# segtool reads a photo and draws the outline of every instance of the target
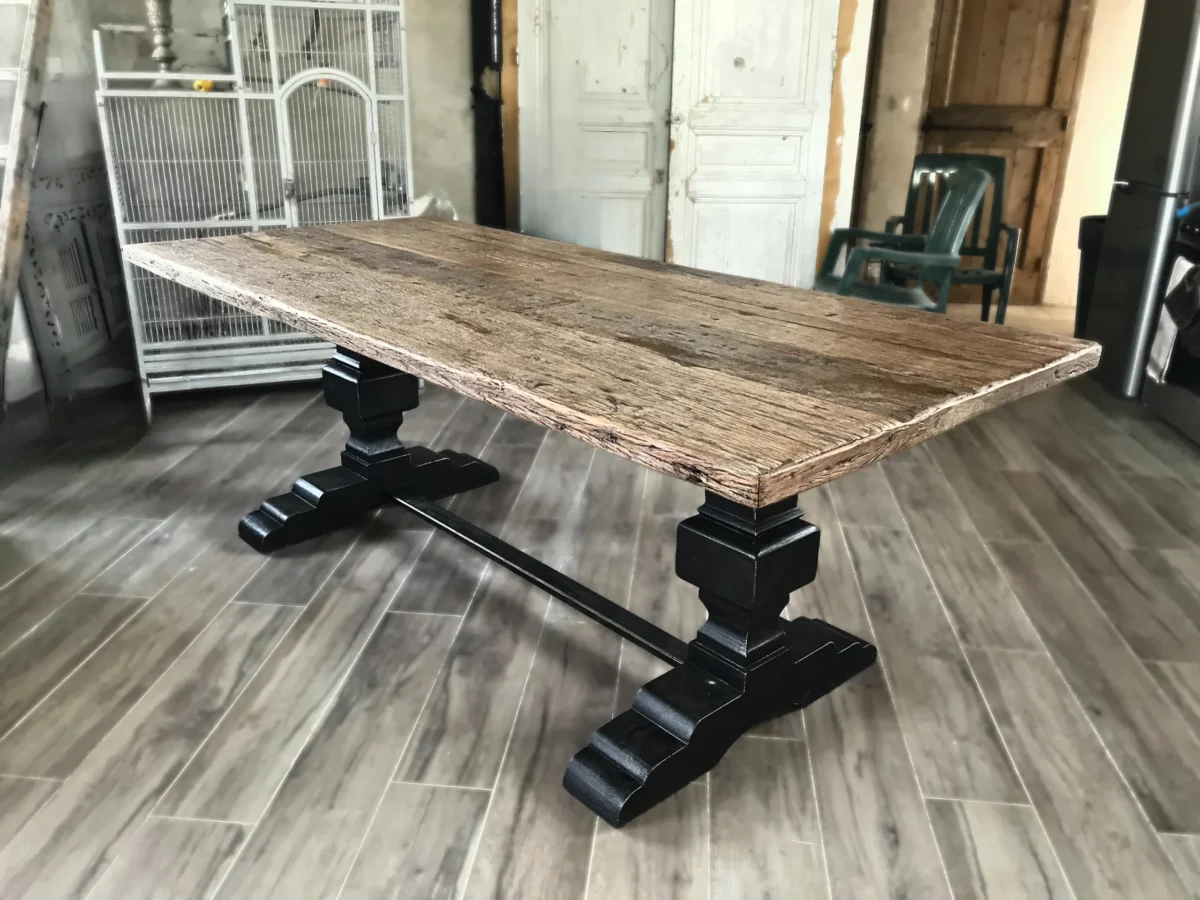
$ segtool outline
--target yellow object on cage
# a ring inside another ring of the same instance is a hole
[[[194,81],[193,86],[194,90],[198,92],[211,92],[214,88],[214,81],[207,79],[198,79]]]

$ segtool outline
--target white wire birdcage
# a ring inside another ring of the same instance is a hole
[[[336,0],[238,0],[227,7],[230,73],[109,72],[104,65],[105,30],[94,32],[99,84],[97,98],[121,245],[285,227],[405,216],[412,192],[403,7],[394,2]],[[124,265],[146,405],[153,392],[315,377],[331,349],[328,344]]]

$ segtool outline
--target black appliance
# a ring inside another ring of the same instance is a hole
[[[1200,173],[1196,164],[1200,135],[1200,0],[1146,0],[1125,122],[1099,263],[1084,335],[1103,344],[1103,355],[1093,376],[1110,390],[1124,397],[1137,397],[1141,392],[1150,345],[1156,329],[1167,280],[1173,263],[1177,229],[1176,210],[1194,200],[1200,200]],[[1103,47],[1092,47],[1091,54],[1102,57]]]

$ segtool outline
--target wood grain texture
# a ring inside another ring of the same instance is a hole
[[[1100,348],[1070,339],[1010,331],[728,276],[715,275],[458,223],[408,219],[130,247],[125,252],[132,263],[234,305],[284,321],[401,369],[650,466],[696,482],[741,503],[764,505],[857,469],[998,405],[1093,368]]]
[[[445,656],[458,622],[458,618],[389,612],[354,666],[332,709],[293,766],[267,812],[256,828],[214,900],[317,900],[335,896],[349,874],[403,748]]]
[[[10,776],[0,776],[0,849],[6,847],[24,826],[60,786],[61,782],[53,779],[43,779],[21,778]]]
[[[50,68],[47,64],[54,16],[54,0],[30,0],[25,6],[25,22],[17,27],[22,38],[16,48],[13,34],[6,37],[6,56],[16,49],[19,55],[16,60],[6,61],[6,68],[16,62],[15,76],[12,80],[4,132],[5,162],[0,178],[0,344],[6,359],[17,294],[20,265],[25,245],[25,236],[40,128],[44,88],[49,78]],[[0,370],[0,420],[4,414],[5,395],[4,373]],[[10,6],[16,16],[7,19],[11,24],[21,12],[21,6]]]
[[[819,826],[806,745],[798,741],[747,737],[734,745],[711,774],[712,896],[724,900],[769,898],[824,897],[828,891]]]
[[[1178,835],[1168,834],[1161,836],[1165,847],[1184,883],[1191,892],[1194,898],[1200,898],[1200,835]]]
[[[877,465],[861,469],[830,484],[830,492],[839,521],[844,525],[902,528],[906,526],[894,499],[883,469]]]
[[[264,563],[261,556],[243,545],[236,549],[212,548],[202,553],[173,580],[156,600],[143,608],[127,625],[76,670],[26,718],[0,740],[0,772],[66,778],[106,735],[134,706],[218,614],[243,584]]]
[[[1035,435],[1033,444],[1050,463],[1051,470],[1057,481],[1065,486],[1076,506],[1101,525],[1114,541],[1124,548],[1145,547],[1166,549],[1188,547],[1189,543],[1152,509],[1138,489],[1136,483],[1126,479],[1115,478],[1111,469],[1076,441],[1068,439],[1069,431],[1059,428],[1054,432]]]
[[[66,600],[74,594],[96,574],[136,545],[159,525],[157,521],[110,518],[104,518],[97,521],[68,542],[57,552],[32,568],[0,590],[0,655],[9,650],[32,633]]]
[[[1200,771],[1194,763],[1200,756],[1200,740],[1153,682],[1152,678],[1115,630],[1098,612],[1094,603],[1053,550],[1043,546],[995,544],[993,549],[1006,575],[1065,676],[1156,829],[1164,831],[1200,831]]]
[[[205,491],[211,486],[241,469],[243,461],[259,446],[308,409],[314,410],[326,431],[334,423],[318,403],[318,396],[310,390],[292,390],[266,396],[223,429],[220,440],[206,442],[179,462],[135,489],[114,499],[113,515],[143,518],[165,519],[181,512],[186,515],[192,506],[199,506],[198,512],[210,504],[219,504],[222,491]]]
[[[1041,644],[1030,622],[1007,583],[1001,578],[995,564],[949,484],[940,475],[940,470],[888,461],[884,463],[886,473],[938,592],[948,611],[959,638],[964,645],[1009,649],[1041,650]]]
[[[437,446],[480,457],[497,468],[501,476],[498,482],[447,499],[444,504],[460,516],[492,533],[501,533],[524,486],[545,434],[544,430],[518,419],[507,417],[500,423],[500,413],[474,401],[465,401],[477,426],[474,435],[456,427],[439,437]],[[448,535],[436,531],[414,566],[404,590],[395,597],[395,609],[461,615],[469,605],[488,562],[485,558]]]
[[[632,583],[628,596],[629,609],[673,634],[687,638],[695,634],[707,617],[704,608],[699,602],[696,588],[675,576],[674,569],[676,532],[680,521],[693,514],[703,502],[703,492],[693,485],[652,472],[648,476],[642,499],[642,508]],[[630,708],[638,687],[668,670],[670,665],[628,645],[623,653],[615,705],[617,710]]]
[[[359,542],[348,552],[299,617],[265,665],[154,810],[158,815],[217,820],[251,824],[258,821],[294,761],[333,701],[344,677],[381,620],[430,536],[425,528],[410,530],[403,526],[418,524],[397,509],[387,509],[371,522]]]
[[[908,532],[892,529],[845,528],[845,535],[900,721],[923,791],[927,796],[1023,803],[1027,799],[973,678],[972,673],[916,547]]]
[[[991,434],[974,426],[993,423],[995,417],[987,416],[949,431],[922,445],[949,482],[965,508],[976,530],[984,540],[1017,540],[1038,541],[1045,538],[1028,512],[1011,490],[1004,478],[1005,464],[1013,457],[996,446]],[[1029,471],[1037,471],[1034,465]]]
[[[291,608],[234,606],[228,609],[185,653],[139,705],[112,730],[63,788],[59,790],[0,854],[0,896],[17,900],[71,900],[86,895],[118,854],[128,846],[146,815],[198,746],[203,737],[242,690],[297,614]]]
[[[951,895],[940,866],[933,832],[906,749],[904,737],[880,669],[869,670],[803,712],[808,728],[824,845],[831,882],[831,897],[910,897],[931,900],[950,900]]]
[[[1188,662],[1200,659],[1200,622],[1151,576],[1128,551],[1123,549],[1095,522],[1074,505],[1070,493],[1051,478],[1038,473],[1005,473],[1014,494],[1032,514],[1073,572],[1088,590],[1138,656],[1147,659]],[[1131,596],[1138,596],[1141,602],[1133,604],[1128,601]]]
[[[950,894],[937,857],[937,847],[895,707],[881,668],[876,666],[804,710],[815,788],[832,898],[909,897],[925,900],[949,900]],[[788,614],[823,618],[860,635],[871,635],[871,625],[862,602],[848,551],[832,509],[826,487],[803,495],[799,500],[822,529],[822,558],[816,581],[792,597]]]
[[[0,736],[5,734],[93,652],[117,631],[141,607],[141,601],[125,598],[78,596],[63,604],[28,637],[8,653],[0,657]]]
[[[162,429],[153,430],[125,452],[96,454],[94,458],[78,462],[73,471],[61,473],[56,483],[38,489],[37,481],[16,492],[14,514],[5,522],[0,540],[0,585],[56,552],[68,539],[105,516],[118,502],[139,491],[210,441],[219,441],[223,430],[252,412],[258,400],[242,396],[215,402],[208,408],[170,417]]]
[[[340,896],[340,900],[399,900],[410,897],[426,900],[455,900],[464,885],[467,859],[474,846],[488,806],[489,791],[391,783]]]
[[[491,565],[486,570],[399,767],[397,780],[419,783],[486,788],[493,787],[521,699],[550,602],[546,595],[510,572]],[[514,545],[556,567],[575,554],[575,542],[579,541],[578,518],[569,515],[580,494],[593,453],[590,449],[581,454],[577,443],[561,436],[548,435],[531,472],[528,489],[521,495],[501,536]]]
[[[1191,728],[1194,734],[1200,736],[1200,664],[1155,663],[1150,662],[1147,667],[1159,685]]]
[[[249,434],[238,435],[235,422],[219,442],[225,452],[204,454],[204,466],[188,466],[189,472],[177,491],[184,499],[173,513],[167,504],[156,510],[167,517],[163,524],[143,543],[102,572],[83,589],[88,592],[124,596],[154,597],[204,546],[230,536],[230,525],[269,492],[284,472],[291,473],[307,459],[333,460],[344,441],[345,432],[335,412],[313,401],[284,422],[275,421],[261,440]],[[192,456],[179,465],[191,463]]]
[[[970,651],[975,670],[1064,871],[1078,897],[1119,900],[1185,900],[1188,896],[1154,832],[1130,795],[1091,726],[1047,655],[996,651]]]
[[[1039,819],[1033,807],[944,800],[928,800],[927,804],[955,900],[1075,900]]]
[[[205,900],[213,884],[220,882],[245,838],[245,829],[238,825],[213,822],[175,821],[150,817],[89,896],[93,900]]]
[[[579,502],[580,525],[587,536],[587,544],[563,565],[562,571],[604,596],[623,606],[627,606],[631,587],[632,563],[636,553],[648,470],[631,462],[610,454],[595,454]],[[582,623],[587,617],[564,604],[556,603],[550,607],[549,619]]]
[[[636,897],[652,897],[664,900],[710,900],[709,857],[708,780],[708,776],[686,787],[621,829],[602,828],[598,826],[593,844],[587,900],[625,900]]]
[[[594,817],[577,815],[577,801],[562,789],[562,772],[567,761],[611,715],[621,639],[591,621],[576,624],[549,622],[542,636],[494,790],[494,796],[466,886],[463,900],[480,900],[497,897],[582,897],[588,881],[588,852],[597,826]]]

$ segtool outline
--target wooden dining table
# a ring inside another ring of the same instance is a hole
[[[351,433],[337,466],[298,478],[289,493],[269,499],[240,522],[240,534],[264,553],[342,528],[382,505],[399,505],[672,665],[640,688],[630,708],[604,724],[566,765],[565,788],[613,826],[630,820],[712,768],[741,734],[764,720],[803,708],[874,663],[877,651],[868,641],[818,619],[781,617],[790,595],[817,576],[820,533],[797,506],[797,494],[871,464],[986,411],[1094,368],[1101,352],[1093,343],[949,318],[729,275],[711,273],[468,224],[416,218],[253,233],[125,247],[128,262],[178,284],[333,342],[338,348],[322,372],[326,401],[341,412]],[[695,586],[709,618],[690,641],[678,638],[443,507],[436,501],[498,480],[498,470],[475,456],[403,444],[403,417],[420,402],[421,378],[704,488],[704,503],[677,527],[676,576]]]

